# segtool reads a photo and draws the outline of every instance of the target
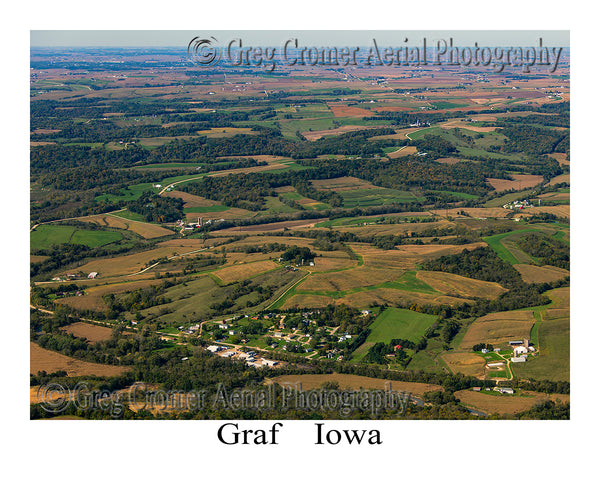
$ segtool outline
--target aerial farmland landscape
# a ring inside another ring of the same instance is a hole
[[[392,66],[377,61],[370,44],[361,47],[354,64],[313,63],[295,51],[295,64],[276,54],[272,70],[259,62],[227,62],[226,55],[210,66],[195,63],[184,45],[168,48],[30,48],[30,418],[136,419],[568,419],[570,415],[570,61],[568,44],[555,61],[529,68],[408,62]],[[408,392],[410,399],[401,415],[393,408],[373,410],[308,409],[282,400],[292,387],[303,392]],[[82,381],[92,390],[120,392],[96,409],[83,408],[78,402],[44,398],[49,384],[73,387]],[[141,392],[178,392],[165,404],[141,402]],[[235,402],[231,393],[241,391],[253,399],[266,395],[266,404]],[[207,398],[201,405],[180,401],[186,394],[201,391]]]

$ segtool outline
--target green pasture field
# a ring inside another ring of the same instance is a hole
[[[151,222],[146,222],[145,218],[142,214],[134,212],[127,210],[120,210],[122,211],[112,212],[111,211],[111,215],[119,217],[124,219],[137,221],[146,223],[150,223]]]
[[[397,203],[405,203],[412,202],[422,199],[417,197],[411,192],[385,188],[378,188],[376,189],[360,189],[344,191],[340,193],[344,200],[344,208],[349,208],[375,206]]]
[[[413,342],[418,342],[428,329],[436,320],[438,316],[425,314],[406,309],[394,308],[390,307],[383,311],[369,327],[371,332],[365,341],[374,343],[381,342],[387,343],[396,338],[406,339]]]
[[[199,213],[220,212],[225,211],[230,209],[230,207],[223,205],[211,205],[213,206],[197,207],[185,208],[183,209],[184,213]]]
[[[467,103],[456,103],[445,101],[439,101],[437,102],[431,102],[433,106],[437,108],[438,109],[449,109],[460,108],[465,107],[470,105]]]
[[[33,249],[44,249],[53,245],[66,244],[76,244],[85,245],[92,248],[108,244],[122,239],[121,233],[111,231],[78,229],[78,227],[61,225],[40,225],[35,230],[30,233],[30,247]]]
[[[508,232],[487,237],[483,237],[483,239],[496,253],[501,259],[513,265],[518,264],[523,262],[516,258],[511,252],[502,242],[502,240],[513,235],[522,233],[535,231],[537,229],[530,228],[521,230]],[[522,254],[526,255],[523,251]],[[517,248],[515,244],[514,248]]]
[[[570,377],[570,322],[568,318],[561,319],[545,320],[540,323],[538,330],[540,353],[536,356],[530,356],[525,363],[514,364],[511,366],[516,377],[524,379],[533,378],[537,380],[569,381]]]

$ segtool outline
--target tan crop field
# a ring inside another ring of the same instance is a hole
[[[100,341],[109,340],[112,335],[112,329],[105,327],[82,322],[76,322],[60,329],[63,331],[71,334],[76,337],[85,338],[91,343],[96,343]]]
[[[461,348],[470,349],[474,345],[480,343],[490,343],[496,347],[502,345],[506,344],[511,340],[517,340],[529,337],[531,328],[535,322],[535,318],[533,312],[529,310],[523,311],[512,311],[492,313],[476,319],[467,331],[461,343]]]
[[[371,389],[384,390],[389,383],[392,390],[399,392],[410,392],[414,395],[419,396],[427,392],[443,391],[443,386],[432,384],[379,379],[349,374],[332,373],[330,374],[284,375],[265,380],[265,384],[276,383],[280,385],[286,384],[290,384],[294,385],[300,383],[303,390],[318,389],[322,387],[324,383],[336,382],[341,389],[350,390]]]
[[[485,366],[486,362],[485,359],[473,352],[457,352],[453,353],[444,353],[441,357],[453,373],[459,373],[472,376],[483,379],[485,376]]]
[[[570,185],[570,174],[565,174],[552,178],[548,183],[549,185],[553,185],[561,183],[566,183]]]
[[[359,287],[371,286],[397,279],[403,273],[397,270],[373,268],[366,266],[357,267],[349,270],[312,275],[299,285],[298,290],[307,291],[344,291]]]
[[[571,161],[567,160],[567,153],[551,153],[553,154],[548,154],[548,156],[557,160],[560,165],[569,165]]]
[[[272,260],[264,260],[262,261],[235,265],[218,270],[213,274],[217,277],[225,284],[231,283],[251,277],[277,268],[277,266]]]
[[[449,157],[445,158],[440,158],[436,159],[436,162],[444,164],[453,165],[463,161],[463,159],[456,158],[452,157]]]
[[[98,272],[101,277],[105,277],[129,274],[140,272],[143,269],[153,260],[165,257],[169,257],[175,254],[182,254],[190,251],[190,247],[171,246],[173,247],[161,247],[146,251],[114,258],[109,258],[93,260],[77,268],[87,274],[93,271]]]
[[[203,130],[197,131],[198,134],[205,136],[209,138],[219,138],[228,137],[240,134],[254,134],[258,133],[249,128],[223,127],[218,127],[216,128],[212,128],[208,130]]]
[[[473,126],[469,124],[470,123],[465,121],[459,120],[451,120],[440,125],[441,129],[445,129],[460,128],[476,132],[483,132],[487,133],[488,132],[495,131],[497,127],[483,127]]]
[[[152,224],[130,220],[111,215],[105,214],[103,215],[97,215],[89,217],[82,217],[78,219],[85,222],[97,223],[97,225],[121,229],[129,230],[147,239],[169,235],[173,235],[174,232],[165,228]]]
[[[230,236],[233,234],[241,234],[245,232],[265,232],[284,231],[286,228],[291,229],[297,228],[312,227],[318,220],[313,219],[311,220],[295,220],[265,224],[253,225],[241,227],[233,227],[212,232],[211,235],[219,236],[223,235]]]
[[[171,198],[178,198],[182,199],[184,203],[183,208],[205,207],[210,206],[219,205],[219,202],[208,199],[207,198],[176,190],[171,191],[163,193],[163,196]]]
[[[383,250],[369,245],[361,244],[351,244],[351,248],[359,255],[363,257],[365,267],[369,267],[386,270],[408,270],[413,269],[417,264],[446,255],[450,255],[462,252],[465,249],[470,250],[487,245],[483,241],[464,245],[399,245],[393,250]]]
[[[410,304],[415,303],[420,304],[443,305],[450,305],[454,306],[465,303],[472,303],[472,300],[466,300],[444,295],[429,294],[412,292],[391,288],[379,288],[371,290],[358,292],[347,295],[335,301],[336,304],[345,304],[357,308],[366,308],[374,302],[382,304],[388,304],[392,305],[401,304]]]
[[[541,267],[533,265],[523,264],[515,264],[514,267],[519,273],[524,282],[529,283],[543,283],[557,281],[570,275],[570,272],[561,268],[552,266],[545,266]]]
[[[305,267],[309,270],[316,272],[322,272],[345,268],[349,268],[357,266],[357,261],[349,258],[345,252],[335,252],[322,252],[323,256],[319,256],[314,259],[315,267]]]
[[[332,305],[337,303],[333,298],[327,296],[321,295],[301,294],[297,294],[288,298],[281,309],[309,308],[323,308],[330,304]]]
[[[362,108],[335,103],[328,103],[328,106],[336,118],[337,117],[358,117],[373,116],[373,112]]]
[[[447,215],[453,217],[461,216],[461,211],[463,211],[471,217],[478,218],[505,218],[510,212],[510,210],[500,207],[482,208],[472,207],[474,208],[461,208],[451,209],[431,210],[431,213],[438,215],[445,216]]]
[[[512,189],[519,190],[533,187],[543,182],[543,176],[539,175],[529,175],[515,174],[511,176],[512,180],[491,178],[487,178],[486,182],[496,190],[500,192]]]
[[[353,226],[346,226],[336,227],[336,231],[354,233],[357,235],[401,235],[406,234],[410,235],[411,232],[421,232],[433,228],[440,228],[452,226],[452,223],[445,219],[442,220],[433,222],[415,223],[380,224]],[[374,221],[382,217],[373,217]]]
[[[50,258],[49,256],[39,255],[30,255],[30,263],[40,263]]]
[[[156,279],[154,280],[143,280],[121,283],[94,286],[86,289],[84,295],[67,297],[56,300],[56,303],[67,305],[73,308],[83,310],[105,311],[107,307],[102,297],[111,293],[115,294],[128,292],[147,287],[151,285],[158,285],[163,281]]]
[[[560,217],[570,218],[570,205],[559,205],[555,206],[537,206],[532,209],[526,213],[550,213]]]
[[[85,376],[89,375],[106,376],[114,376],[119,375],[129,370],[129,368],[121,366],[97,364],[83,361],[69,357],[53,351],[45,349],[30,341],[30,373],[35,374],[40,371],[44,371],[51,373],[61,370],[66,371],[68,376]]]
[[[564,403],[569,402],[569,395],[561,394],[547,394],[539,392],[524,391],[519,395],[492,395],[480,392],[469,390],[462,390],[455,393],[456,398],[466,405],[488,414],[513,414],[531,409],[537,403],[547,400],[557,401],[559,400]]]
[[[460,297],[479,297],[492,300],[496,298],[501,294],[508,290],[497,283],[478,280],[443,272],[423,271],[417,271],[417,279],[424,281],[435,289],[445,294]]]
[[[554,306],[558,308],[570,308],[570,287],[563,287],[548,291],[546,294],[554,303]]]
[[[319,180],[312,180],[311,185],[318,190],[333,191],[338,192],[358,189],[371,188],[377,188],[371,182],[354,177],[340,177],[336,178]]]
[[[338,135],[349,132],[377,128],[373,126],[349,125],[345,125],[336,128],[327,130],[305,131],[300,133],[309,141],[314,141],[326,136],[334,135]],[[372,115],[370,112],[366,115]]]

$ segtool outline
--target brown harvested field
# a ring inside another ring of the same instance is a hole
[[[551,179],[548,184],[553,185],[561,183],[566,183],[570,185],[570,174],[563,174],[565,175],[560,175]]]
[[[492,300],[496,298],[501,294],[508,290],[496,283],[483,281],[469,278],[458,275],[443,272],[421,271],[417,271],[417,278],[425,282],[435,289],[447,295],[459,297],[479,297]]]
[[[151,285],[158,285],[163,281],[156,279],[154,280],[142,280],[123,283],[94,286],[87,288],[82,296],[72,296],[56,300],[56,303],[67,305],[75,309],[84,310],[105,311],[107,307],[102,297],[111,293],[121,293],[133,291],[141,288],[145,288]]]
[[[222,171],[212,172],[207,175],[210,176],[226,176],[232,174],[236,174],[243,173],[245,174],[250,173],[267,171],[288,168],[288,165],[283,164],[279,163],[272,163],[270,164],[251,167],[232,169]]]
[[[361,108],[352,106],[348,106],[344,104],[334,103],[328,103],[328,106],[336,118],[337,117],[357,117],[374,116],[372,111]]]
[[[432,214],[443,216],[447,215],[452,217],[463,216],[459,212],[463,211],[472,218],[505,218],[510,212],[510,210],[500,207],[480,208],[475,207],[473,208],[459,208],[453,209],[431,210]]]
[[[277,257],[277,253],[256,253],[248,254],[241,252],[228,252],[227,255],[225,266],[230,266],[240,264],[248,264],[259,261],[269,260]],[[215,255],[213,258],[218,259],[219,257]]]
[[[551,153],[553,154],[548,154],[548,156],[557,160],[560,165],[569,165],[571,161],[567,160],[567,153]]]
[[[547,394],[539,392],[522,391],[520,395],[495,395],[469,390],[462,390],[455,393],[455,395],[462,403],[484,413],[491,414],[495,413],[500,414],[513,414],[527,410],[534,406],[537,403],[547,400],[560,401],[564,403],[569,402],[569,395],[561,394]]]
[[[48,141],[31,141],[30,144],[31,147],[42,146],[48,145],[52,145],[56,144],[56,142]]]
[[[427,392],[439,391],[443,391],[443,387],[439,385],[411,382],[405,382],[393,380],[387,380],[360,376],[358,375],[334,373],[330,374],[285,375],[265,380],[267,384],[273,382],[280,385],[285,384],[294,384],[301,383],[303,390],[318,389],[322,387],[324,383],[333,382],[337,382],[340,388],[348,390],[373,389],[384,390],[390,383],[392,391],[405,392],[410,392],[414,395],[419,396]]]
[[[300,294],[295,294],[287,299],[281,309],[311,308],[323,308],[330,304],[332,305],[336,304],[336,300],[328,296],[322,295]]]
[[[219,205],[219,202],[208,199],[204,197],[198,196],[180,191],[174,190],[172,191],[163,193],[163,196],[171,198],[178,198],[182,199],[184,203],[183,207],[186,208],[205,207],[210,206]]]
[[[326,136],[334,135],[338,135],[349,132],[370,129],[377,128],[379,127],[371,126],[347,125],[333,129],[313,131],[304,131],[300,133],[309,141],[314,141]]]
[[[345,304],[357,308],[366,308],[374,302],[382,304],[392,304],[390,305],[411,303],[440,305],[448,305],[455,306],[465,303],[472,303],[472,300],[466,300],[444,295],[429,294],[413,292],[390,288],[379,288],[371,290],[365,291],[350,294],[336,300],[336,304]]]
[[[453,165],[460,162],[461,161],[463,161],[463,159],[456,158],[452,157],[448,157],[446,158],[442,158],[436,159],[436,162],[444,164]]]
[[[353,267],[357,266],[357,261],[350,259],[346,253],[341,251],[325,252],[314,251],[320,253],[324,256],[319,256],[314,259],[315,267],[307,267],[308,270],[316,272],[322,272],[339,269]]]
[[[531,209],[532,213],[550,213],[560,217],[570,218],[570,205],[558,205],[556,206],[536,206],[535,208]]]
[[[570,308],[570,287],[562,287],[560,288],[554,289],[547,292],[546,291],[546,295],[554,302],[554,306],[558,308]]]
[[[407,111],[411,111],[414,109],[410,107],[392,106],[387,106],[385,107],[377,107],[372,109],[373,111],[378,112],[390,112]]]
[[[486,315],[475,320],[468,329],[461,343],[461,348],[470,349],[474,345],[480,343],[490,343],[496,346],[507,344],[509,340],[521,339],[529,337],[531,328],[535,322],[535,318],[533,312],[529,310],[517,311],[499,312]]]
[[[369,141],[373,141],[389,139],[406,139],[408,134],[412,133],[421,129],[422,128],[416,127],[412,127],[410,128],[398,129],[395,134],[383,135],[375,136],[367,138]]]
[[[440,125],[441,128],[445,129],[460,128],[476,132],[490,132],[495,130],[499,127],[483,127],[473,126],[469,124],[469,122],[458,120],[452,120]]]
[[[408,156],[417,153],[417,147],[413,146],[404,146],[393,152],[387,154],[388,157],[393,159]]]
[[[185,213],[186,222],[191,223],[196,223],[199,217],[203,218],[203,221],[207,221],[209,219],[215,220],[222,219],[226,220],[240,218],[248,218],[257,214],[248,210],[233,207],[223,211],[217,212],[193,213]]]
[[[232,243],[225,245],[225,248],[234,248],[242,246],[260,246],[264,244],[275,243],[292,246],[295,245],[302,247],[311,247],[314,240],[310,238],[283,236],[270,236],[253,235],[241,239]],[[313,246],[310,250],[314,250]]]
[[[271,163],[285,161],[294,161],[290,157],[286,157],[274,155],[242,155],[238,156],[226,156],[216,157],[220,160],[231,160],[246,159],[250,158],[255,160],[258,162],[262,162]]]
[[[82,322],[77,322],[71,324],[66,327],[61,328],[61,331],[72,334],[76,337],[85,338],[91,343],[95,343],[100,341],[109,340],[112,335],[112,329],[105,327]]]
[[[543,182],[543,176],[539,175],[529,175],[515,174],[511,176],[512,180],[489,178],[485,181],[496,190],[500,192],[512,189],[519,190],[533,187]]]
[[[332,191],[338,192],[358,189],[371,188],[377,188],[371,182],[353,177],[339,177],[335,178],[322,180],[315,180],[311,181],[311,185],[317,190]]]
[[[432,222],[414,223],[380,224],[353,226],[348,226],[336,227],[336,230],[342,232],[350,232],[359,235],[402,235],[406,233],[410,235],[411,232],[421,232],[430,228],[441,228],[453,225],[448,220],[444,219],[443,220]],[[377,217],[372,217],[374,221],[382,216]],[[385,215],[387,217],[393,215]]]
[[[30,341],[30,373],[35,374],[40,371],[44,371],[51,373],[61,370],[66,371],[68,376],[85,376],[89,375],[104,376],[114,376],[119,375],[129,370],[128,367],[109,365],[105,365],[87,362],[72,358],[53,351],[47,350]]]
[[[230,236],[233,234],[240,234],[246,232],[266,232],[283,231],[287,228],[290,229],[308,227],[312,227],[318,220],[314,219],[310,220],[296,220],[272,223],[239,227],[235,227],[211,232],[211,235],[220,236]]]
[[[313,274],[298,286],[297,291],[344,291],[359,287],[371,286],[397,279],[403,272],[396,270],[374,268],[366,266],[361,266],[352,269],[336,272],[331,272],[319,274]]]
[[[208,130],[203,130],[197,131],[198,134],[205,136],[209,138],[217,138],[228,137],[239,134],[254,134],[258,133],[249,128],[225,127],[219,127],[217,128],[212,128]]]
[[[145,238],[149,239],[174,234],[174,232],[165,228],[152,224],[130,220],[108,214],[101,214],[88,217],[82,217],[77,219],[86,222],[91,222],[103,226],[127,230],[129,230]]]
[[[392,269],[400,269],[405,270],[414,268],[417,264],[440,257],[440,256],[456,254],[461,252],[465,249],[470,250],[487,245],[483,242],[476,242],[471,244],[459,245],[399,245],[393,250],[382,250],[368,245],[360,244],[351,244],[352,249],[359,255],[363,256],[364,265],[375,268],[379,268],[387,270]]]
[[[462,374],[484,379],[485,375],[485,366],[486,362],[485,359],[473,352],[456,352],[454,353],[444,353],[441,357],[448,366],[452,373],[462,373]]]
[[[190,247],[181,247],[173,246],[171,247],[160,247],[150,250],[120,257],[93,260],[79,267],[78,268],[86,273],[94,271],[99,273],[99,278],[137,273],[147,267],[151,262],[160,258],[172,256],[174,254],[182,254],[190,251]]]
[[[549,192],[537,196],[536,198],[538,198],[544,200],[550,200],[559,201],[570,200],[570,193],[568,192]]]
[[[272,260],[264,260],[262,261],[235,265],[221,269],[212,274],[217,277],[225,284],[227,284],[248,278],[277,268],[277,266]]]
[[[543,283],[556,281],[564,278],[570,275],[569,271],[553,266],[545,266],[541,267],[533,265],[521,264],[514,265],[514,267],[519,273],[524,282],[536,284],[537,283]]]
[[[30,255],[30,263],[40,263],[50,258],[49,256],[37,255]]]

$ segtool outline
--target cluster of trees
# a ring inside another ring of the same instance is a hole
[[[517,243],[520,248],[529,255],[535,258],[543,265],[550,265],[569,270],[570,266],[570,249],[567,243],[557,239],[552,238],[540,232],[531,232],[520,237]]]
[[[314,259],[315,255],[308,247],[299,247],[294,245],[294,246],[288,248],[281,256],[282,260],[286,262],[290,262],[300,264],[308,263]]]
[[[146,221],[151,222],[158,222],[160,223],[177,221],[183,217],[183,200],[180,198],[166,197],[160,196],[152,192],[145,192],[136,200],[128,204],[129,210],[143,215]]]
[[[568,148],[568,131],[559,131],[551,129],[535,127],[530,125],[521,125],[517,126],[511,126],[503,128],[502,133],[510,140],[501,147],[502,151],[513,152],[520,152],[539,155],[557,151],[566,152]]]

